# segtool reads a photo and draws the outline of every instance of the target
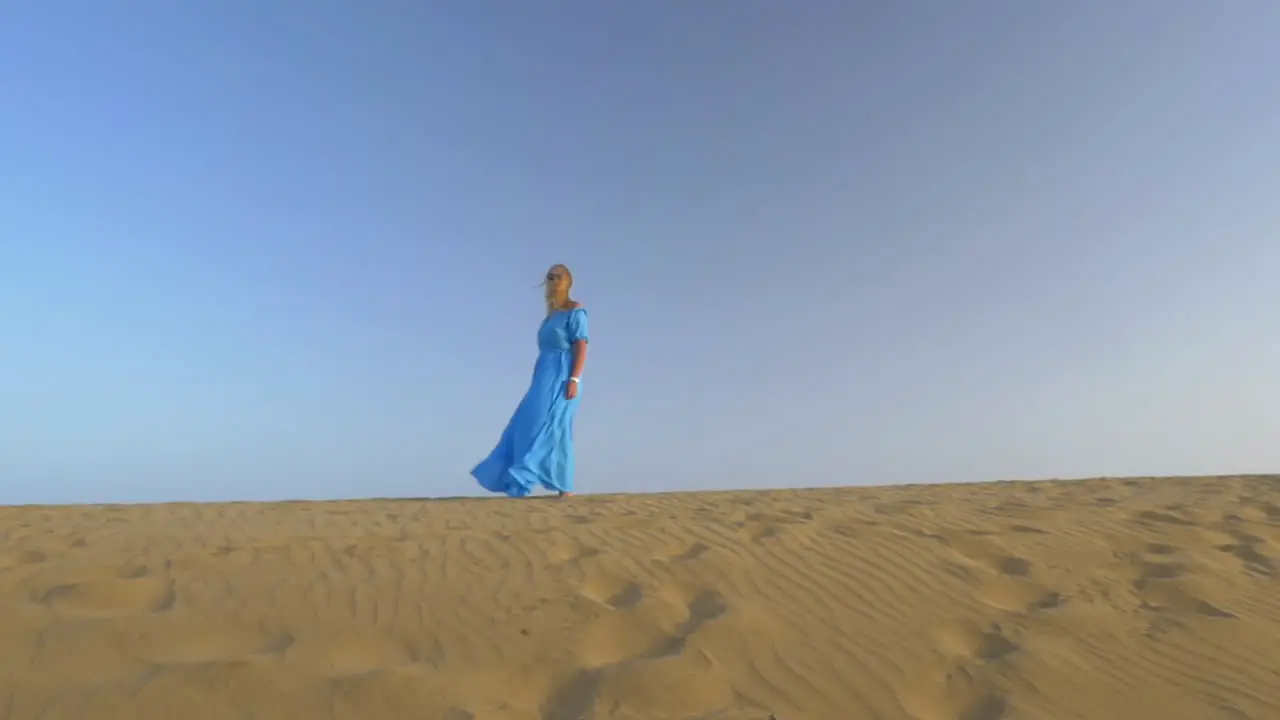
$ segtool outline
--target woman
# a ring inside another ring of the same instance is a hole
[[[515,497],[526,497],[539,485],[565,498],[573,493],[574,460],[572,444],[573,427],[588,339],[588,325],[586,310],[568,295],[573,281],[567,266],[557,264],[550,268],[545,277],[546,316],[539,329],[537,339],[539,350],[530,387],[490,455],[472,470],[471,475],[487,490]]]

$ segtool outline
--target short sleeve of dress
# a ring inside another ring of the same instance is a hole
[[[588,321],[586,309],[581,308],[577,308],[572,310],[567,320],[567,337],[570,344],[580,341],[586,342],[589,338]]]

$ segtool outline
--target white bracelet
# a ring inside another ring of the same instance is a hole
[[[579,383],[580,383],[580,378],[576,377],[570,377],[569,380],[570,382]]]

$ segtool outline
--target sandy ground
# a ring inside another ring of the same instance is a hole
[[[1280,477],[1124,479],[792,491],[585,497],[557,500],[373,501],[0,508],[0,719],[91,718],[445,719],[714,718],[722,719],[1083,720],[1273,720],[1280,717]]]

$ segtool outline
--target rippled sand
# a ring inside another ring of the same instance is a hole
[[[1098,480],[788,491],[581,497],[570,500],[373,501],[0,508],[0,720],[112,718],[575,720],[583,718],[845,720],[1280,719],[1280,478],[1096,479]]]

